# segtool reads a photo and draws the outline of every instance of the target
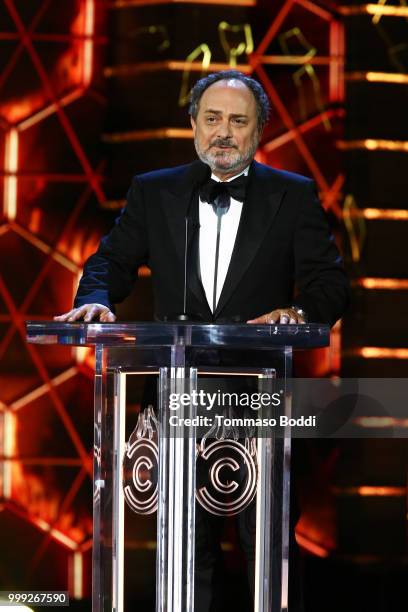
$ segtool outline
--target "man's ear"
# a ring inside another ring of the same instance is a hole
[[[193,117],[190,114],[190,120],[193,131],[193,136],[195,136],[196,128],[196,123]]]

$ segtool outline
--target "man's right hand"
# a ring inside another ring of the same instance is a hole
[[[116,317],[107,306],[95,303],[92,304],[86,304],[80,307],[75,308],[64,314],[52,317],[57,321],[64,322],[72,322],[83,319],[86,323],[96,319],[102,322],[110,323],[115,321]]]

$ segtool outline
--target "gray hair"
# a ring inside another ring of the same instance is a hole
[[[258,129],[262,130],[268,120],[270,109],[270,105],[269,100],[263,88],[259,82],[237,70],[225,70],[210,74],[198,80],[193,87],[190,93],[189,113],[195,121],[198,114],[200,99],[208,87],[217,82],[223,80],[237,80],[245,84],[251,91],[255,98],[257,109],[257,117]]]

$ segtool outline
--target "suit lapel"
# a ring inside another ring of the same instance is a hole
[[[217,317],[226,305],[247,269],[253,260],[268,231],[279,208],[285,189],[281,187],[275,188],[270,176],[266,174],[261,165],[254,162],[251,167],[246,199],[244,203],[235,243],[230,263],[224,285],[216,308],[215,317]]]
[[[212,317],[206,298],[205,292],[200,279],[198,267],[198,257],[199,251],[198,247],[199,227],[199,204],[198,191],[191,182],[191,174],[190,172],[170,190],[162,190],[164,206],[164,211],[170,231],[170,235],[178,256],[180,267],[184,271],[186,227],[186,217],[187,221],[187,287],[203,305],[208,310],[206,314],[208,319]],[[191,164],[194,173],[194,169],[198,164],[205,165],[198,161]]]
[[[186,224],[186,217],[188,220],[188,243],[192,239],[195,222],[192,222],[190,214],[190,206],[192,195],[191,187],[190,190],[182,193],[171,192],[167,190],[162,191],[164,205],[163,208],[170,232],[170,237],[176,250],[181,263],[184,263]]]

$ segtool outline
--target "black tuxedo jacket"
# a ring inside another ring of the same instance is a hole
[[[140,175],[134,178],[127,197],[127,204],[110,233],[102,239],[98,250],[86,263],[75,301],[76,307],[88,303],[100,303],[110,307],[126,298],[132,290],[139,266],[148,264],[152,273],[156,318],[160,320],[183,311],[185,228],[187,221],[187,312],[206,322],[242,322],[281,307],[295,304],[306,311],[310,321],[332,324],[342,315],[348,302],[349,289],[340,256],[330,231],[325,213],[317,200],[313,181],[303,176],[274,169],[253,161],[250,168],[247,191],[234,248],[227,275],[215,313],[210,310],[199,275],[198,248],[198,194],[197,175],[209,168],[197,160],[191,164]]]

